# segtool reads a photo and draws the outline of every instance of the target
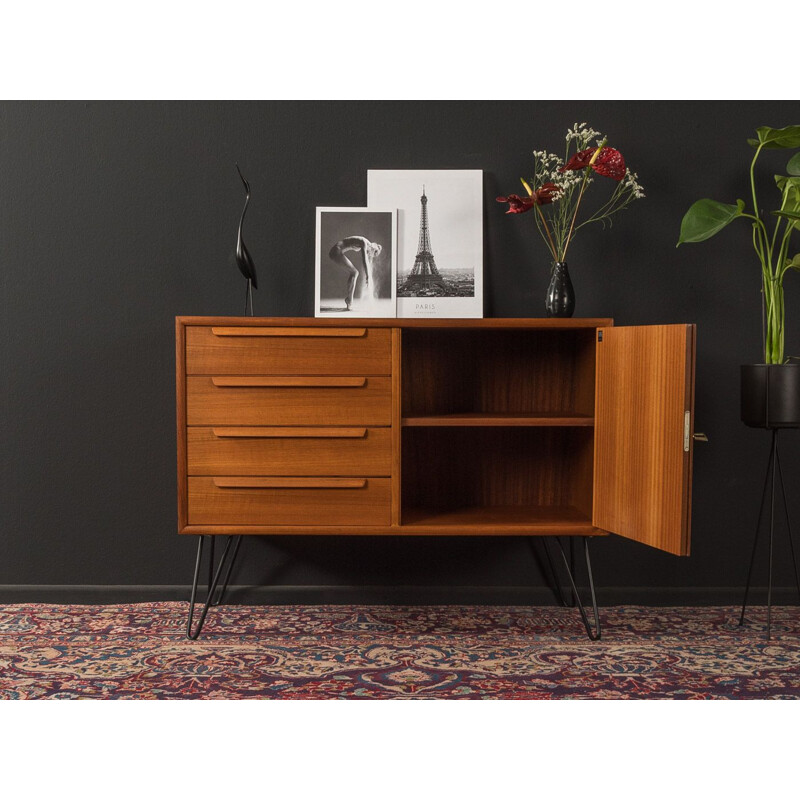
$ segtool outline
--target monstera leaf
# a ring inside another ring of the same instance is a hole
[[[744,209],[744,201],[738,199],[736,205],[725,204],[708,198],[704,198],[695,202],[686,213],[682,221],[678,244],[700,242],[709,239],[725,227],[733,220],[741,216]]]
[[[790,260],[786,262],[786,266],[799,272],[800,272],[800,253],[798,253]]]
[[[791,177],[780,175],[776,175],[774,176],[776,184],[781,192],[783,193],[787,185],[790,186],[790,195],[795,198],[800,196],[800,177]]]
[[[782,204],[782,210],[791,212],[794,211],[800,211],[800,177],[791,177],[776,175],[775,178],[776,184],[780,191],[783,197]]]
[[[796,176],[800,176],[800,152],[792,157],[788,163],[786,169],[789,175]]]
[[[796,211],[789,211],[785,210],[783,211],[773,211],[772,214],[779,217],[794,221],[800,221],[800,214]]]
[[[777,129],[764,126],[756,129],[758,139],[748,139],[748,143],[752,146],[756,147],[760,146],[767,149],[788,148],[795,148],[800,147],[800,124]]]

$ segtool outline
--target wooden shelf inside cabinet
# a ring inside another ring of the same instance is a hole
[[[590,517],[573,506],[511,505],[507,506],[475,506],[445,510],[418,508],[404,509],[402,527],[408,534],[423,530],[442,534],[461,533],[468,529],[471,534],[502,535],[595,535],[606,533],[593,527]]]
[[[504,413],[468,413],[460,414],[426,415],[403,417],[401,421],[403,427],[540,427],[544,426],[559,427],[590,427],[594,425],[594,417],[589,415],[578,415],[574,414],[564,415],[556,413],[528,414]]]

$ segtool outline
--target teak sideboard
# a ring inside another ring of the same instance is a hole
[[[191,535],[292,534],[597,536],[614,533],[680,556],[689,554],[693,419],[695,326],[690,324],[614,327],[612,319],[360,319],[177,317],[178,532]]]

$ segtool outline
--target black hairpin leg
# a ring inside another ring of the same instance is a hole
[[[223,598],[228,586],[231,575],[242,541],[242,534],[234,537],[236,541],[235,543],[233,552],[228,565],[224,581],[217,597],[212,603],[213,606],[218,606],[222,604]]]
[[[788,506],[779,455],[778,442],[778,428],[772,430],[772,442],[755,534],[747,578],[739,625],[744,625],[745,615],[758,543],[760,536],[765,507],[768,495],[770,499],[769,520],[769,551],[767,599],[767,640],[771,640],[771,606],[772,592],[776,487],[779,479],[792,560],[797,588],[800,594],[800,582],[789,517]]]
[[[195,605],[203,553],[204,536],[199,536],[196,562],[192,587],[186,633],[188,638],[195,640],[199,637],[209,609],[211,605],[219,605],[228,583],[235,558],[238,553],[241,537],[228,536],[224,550],[215,571],[214,568],[214,536],[210,536],[208,586],[207,597],[197,624],[193,627]],[[232,557],[228,565],[225,581],[215,603],[214,600],[222,573],[229,555],[234,537],[238,540],[234,549]]]
[[[566,599],[561,585],[550,553],[550,549],[547,545],[547,537],[529,537],[529,544],[535,559],[549,588],[553,591],[557,601],[561,606],[566,607],[570,605]],[[538,542],[542,541],[543,549],[547,564],[547,570],[541,559],[537,547]]]
[[[594,626],[591,625],[577,589],[570,563],[559,537],[554,537],[558,545],[569,580],[574,598],[589,639],[595,641],[601,639],[601,628],[598,608],[589,554],[588,539],[583,537],[583,548],[592,604],[594,620]]]

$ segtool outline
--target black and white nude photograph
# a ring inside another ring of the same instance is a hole
[[[398,225],[397,307],[399,317],[482,317],[483,244],[482,239],[482,172],[478,170],[368,170],[368,206],[398,207]]]
[[[396,316],[396,212],[361,208],[317,208],[316,241],[316,316],[389,317]]]

